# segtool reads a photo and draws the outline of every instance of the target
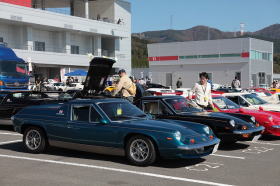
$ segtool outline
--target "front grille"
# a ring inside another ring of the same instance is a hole
[[[19,83],[5,83],[6,87],[9,88],[15,88],[27,86],[27,83],[23,83],[17,82]]]

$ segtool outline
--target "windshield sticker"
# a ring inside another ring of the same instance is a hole
[[[122,115],[122,109],[120,108],[117,109],[117,113],[118,117],[120,115]]]

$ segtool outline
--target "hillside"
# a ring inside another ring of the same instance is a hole
[[[178,42],[187,41],[204,40],[211,39],[209,40],[220,39],[225,39],[229,38],[240,37],[240,32],[226,32],[219,30],[215,28],[211,28],[206,26],[197,26],[192,28],[184,30],[170,30],[152,31],[144,32],[140,34],[136,33],[132,35],[132,68],[143,67],[148,67],[148,63],[147,59],[148,55],[147,48],[147,43],[155,43]],[[269,41],[274,42],[274,62],[275,66],[274,70],[276,73],[280,73],[280,24],[275,24],[270,26],[269,26],[255,32],[246,32],[243,37],[251,37],[265,40]]]

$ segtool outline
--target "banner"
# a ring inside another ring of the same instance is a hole
[[[0,2],[4,2],[7,3],[21,6],[30,7],[31,9],[32,1],[33,0],[0,0]]]

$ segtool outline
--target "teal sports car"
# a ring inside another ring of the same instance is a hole
[[[18,112],[12,119],[15,131],[23,134],[23,142],[27,151],[34,153],[41,153],[45,151],[48,146],[53,146],[105,154],[114,155],[126,156],[129,161],[135,165],[142,166],[146,166],[152,164],[158,156],[165,158],[197,158],[211,154],[216,150],[220,141],[208,126],[196,123],[171,120],[153,120],[147,115],[135,106],[123,99],[111,99],[98,98],[94,99],[79,99],[59,104],[44,105],[27,107]]]

